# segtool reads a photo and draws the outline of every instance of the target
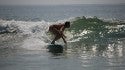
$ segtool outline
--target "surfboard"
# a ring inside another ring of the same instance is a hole
[[[55,44],[51,44],[50,46],[49,44],[47,48],[49,52],[56,53],[63,53],[63,45]]]

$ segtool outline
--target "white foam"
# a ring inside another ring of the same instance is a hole
[[[49,44],[47,43],[46,43],[40,39],[37,38],[33,38],[31,37],[25,40],[24,41],[21,47],[24,48],[28,50],[40,50],[44,49],[45,46]]]
[[[18,31],[18,35],[26,35],[29,37],[26,37],[23,41],[21,46],[19,47],[21,47],[28,50],[43,50],[41,49],[46,48],[44,47],[50,43],[50,40],[46,32],[47,32],[50,25],[54,24],[58,24],[60,22],[60,23],[64,23],[66,21],[49,22],[43,21],[45,20],[41,21],[34,22],[32,21],[17,21],[13,20],[9,21],[4,20],[0,20],[0,25],[5,27],[8,26],[9,26],[10,29],[14,29],[13,28],[20,30]],[[49,40],[49,42],[46,41]]]

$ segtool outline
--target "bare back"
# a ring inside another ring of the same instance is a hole
[[[55,34],[57,31],[57,30],[61,31],[59,30],[64,31],[65,30],[64,25],[65,24],[60,24],[58,25],[52,25],[49,27],[49,31]]]

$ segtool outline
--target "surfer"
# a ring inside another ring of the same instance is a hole
[[[67,44],[67,41],[65,39],[66,37],[63,32],[64,32],[65,28],[69,28],[70,27],[70,23],[71,22],[67,21],[63,24],[56,24],[52,25],[49,27],[49,31],[54,34],[55,38],[54,39],[51,43],[51,44],[55,44],[55,40],[56,41],[61,38],[62,38],[65,44]]]

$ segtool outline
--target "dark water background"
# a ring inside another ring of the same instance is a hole
[[[46,6],[47,5],[39,6],[0,6],[0,17],[1,19],[14,20],[28,20],[37,21],[41,20],[50,21],[55,21],[60,20],[67,19],[71,17],[88,16],[86,17],[93,16],[91,17],[96,16],[100,18],[111,19],[117,19],[124,20],[125,18],[125,5],[86,5],[88,4],[82,5],[83,4],[79,5],[61,5],[57,6],[56,5],[52,6],[54,5]]]

